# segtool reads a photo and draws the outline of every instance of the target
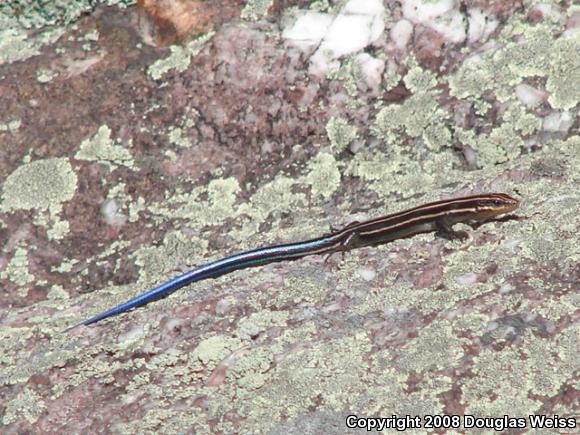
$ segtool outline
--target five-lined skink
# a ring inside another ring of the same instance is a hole
[[[480,223],[502,214],[509,213],[518,207],[520,201],[502,193],[490,193],[438,201],[419,206],[400,212],[362,222],[356,222],[322,237],[300,242],[269,246],[240,253],[200,266],[109,310],[81,322],[66,329],[68,331],[82,325],[87,326],[167,296],[179,289],[194,282],[215,277],[240,269],[281,261],[296,259],[315,254],[343,252],[356,248],[380,244],[426,232],[437,231],[450,236],[457,235],[451,228],[455,223]]]

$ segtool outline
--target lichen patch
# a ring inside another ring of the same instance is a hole
[[[9,175],[4,183],[0,208],[5,211],[14,210],[26,210],[30,209],[43,210],[52,209],[59,210],[63,203],[72,199],[76,189],[77,177],[67,158],[51,158],[31,162],[18,167],[13,173]]]

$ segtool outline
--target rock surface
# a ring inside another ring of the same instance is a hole
[[[558,427],[541,433],[569,432],[577,401],[579,279],[580,142],[578,138],[579,10],[567,2],[483,1],[320,2],[276,1],[222,2],[222,13],[209,12],[195,35],[177,35],[178,45],[162,46],[143,25],[137,7],[129,2],[62,1],[27,9],[8,1],[0,9],[0,433],[347,433],[346,416],[418,418],[424,427],[430,415],[462,416],[447,421],[457,433],[466,431],[464,415],[480,416],[488,434],[502,426],[523,424],[512,432],[532,429],[531,416],[548,416]],[[428,234],[330,258],[314,256],[241,271],[191,285],[161,301],[86,328],[62,334],[64,328],[122,302],[196,265],[247,249],[318,236],[336,227],[443,198],[495,190],[522,198],[516,218],[484,224],[463,241],[445,241]]]

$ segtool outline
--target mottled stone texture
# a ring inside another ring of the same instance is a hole
[[[345,416],[464,415],[523,418],[530,430],[529,415],[573,417],[577,406],[579,270],[579,204],[580,144],[578,138],[579,10],[567,2],[406,1],[371,3],[384,22],[384,31],[361,51],[328,60],[326,74],[312,74],[311,59],[324,60],[319,41],[310,46],[281,36],[304,15],[330,23],[338,14],[348,18],[347,2],[267,1],[221,1],[224,10],[208,9],[196,37],[165,48],[150,35],[162,29],[145,29],[135,5],[69,1],[27,8],[8,1],[0,9],[0,433],[346,433]],[[507,192],[523,199],[515,218],[484,224],[462,241],[446,241],[429,234],[325,259],[317,256],[241,271],[195,284],[144,308],[64,335],[63,328],[118,304],[194,266],[244,249],[316,236],[336,227],[441,198],[488,191]],[[575,432],[571,429],[545,429],[542,433]]]

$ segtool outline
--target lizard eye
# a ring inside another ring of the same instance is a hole
[[[498,208],[503,206],[503,202],[497,199],[488,199],[485,203],[485,207],[494,208]]]

